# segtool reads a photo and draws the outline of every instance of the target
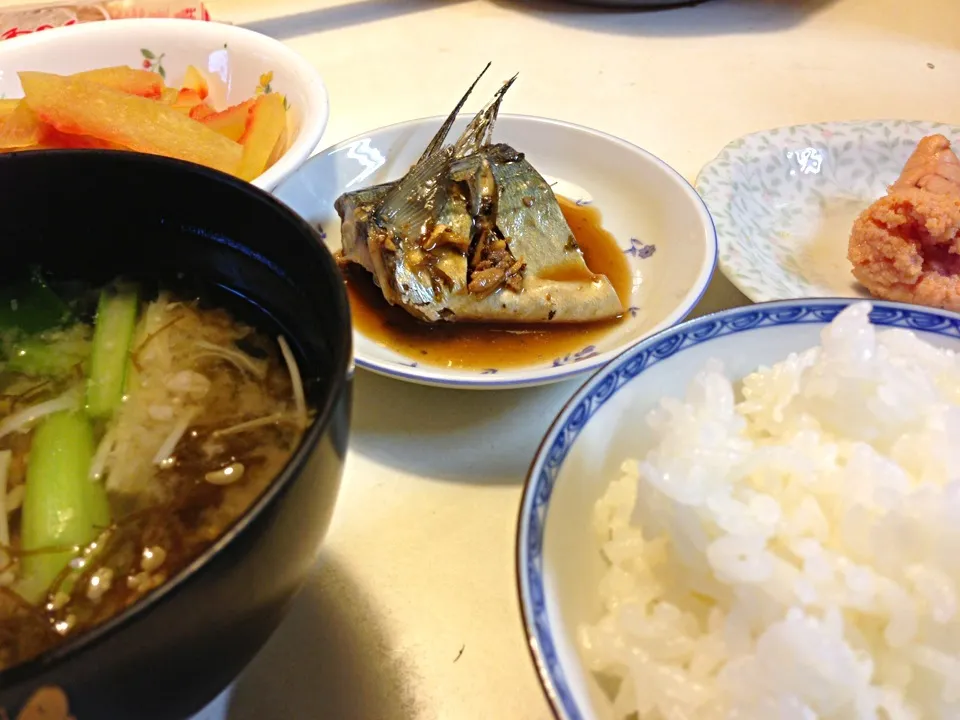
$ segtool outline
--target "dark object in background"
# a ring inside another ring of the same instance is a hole
[[[612,9],[666,9],[698,5],[708,0],[568,0],[574,4]]]
[[[38,264],[58,278],[85,280],[95,285],[115,276],[175,279],[178,275],[220,286],[236,317],[255,323],[259,317],[283,332],[297,356],[309,403],[317,412],[292,460],[263,495],[233,527],[187,569],[121,615],[43,655],[0,674],[0,705],[11,718],[39,686],[58,686],[65,691],[75,720],[186,718],[208,704],[234,679],[272,634],[312,566],[335,506],[347,442],[353,372],[349,307],[339,270],[315,230],[267,193],[221,173],[176,160],[124,152],[65,150],[0,154],[0,207],[4,241],[0,246],[0,280],[29,264]]]

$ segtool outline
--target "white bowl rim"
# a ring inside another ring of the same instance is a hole
[[[528,114],[500,113],[498,117],[526,123],[553,125],[589,135],[620,146],[624,151],[639,155],[656,166],[668,177],[673,179],[692,203],[704,227],[705,259],[695,280],[672,313],[662,320],[654,335],[682,320],[695,308],[705,293],[716,270],[718,255],[717,232],[711,215],[704,201],[691,183],[668,163],[652,153],[626,140],[600,130],[567,121]],[[504,380],[495,375],[481,375],[468,379],[449,378],[436,374],[438,369],[427,366],[415,368],[426,372],[413,372],[356,356],[356,366],[383,376],[426,385],[459,389],[499,389],[529,387],[550,384],[595,372],[623,353],[644,342],[646,338],[634,338],[611,350],[570,366],[562,372],[549,372],[560,368],[544,368],[513,372],[515,378]],[[356,134],[319,151],[274,189],[274,193],[280,195],[286,183],[295,181],[295,175],[327,156],[374,134],[425,125],[431,123],[441,124],[449,116],[435,115],[401,121]],[[461,112],[458,116],[474,116],[472,112]]]
[[[179,18],[122,18],[53,28],[12,38],[0,43],[0,58],[7,47],[11,52],[19,48],[55,43],[67,32],[72,37],[84,38],[117,33],[122,35],[136,29],[138,34],[149,33],[151,28],[176,29],[197,37],[211,37],[228,43],[233,38],[264,48],[265,53],[282,59],[293,71],[302,85],[306,106],[300,109],[301,118],[298,136],[273,166],[250,182],[263,190],[270,190],[304,163],[319,143],[328,123],[330,109],[329,94],[325,84],[317,69],[300,54],[274,38],[246,28],[219,22]]]
[[[558,473],[581,430],[607,400],[650,366],[717,337],[771,326],[797,324],[827,324],[841,311],[854,303],[869,302],[872,306],[871,323],[885,327],[898,327],[960,339],[960,313],[910,304],[870,299],[830,297],[793,299],[756,303],[718,311],[674,325],[655,334],[620,354],[592,377],[565,403],[549,427],[537,449],[526,476],[518,514],[515,538],[515,575],[523,629],[538,677],[555,717],[565,720],[588,720],[589,716],[574,700],[555,643],[547,612],[543,580],[543,533],[548,517],[550,500]],[[621,382],[621,376],[633,361],[649,351],[651,359]],[[553,459],[554,473],[550,477],[545,468],[552,453],[557,453]],[[656,355],[657,346],[668,343],[661,356]],[[542,519],[538,519],[537,508],[543,508]],[[678,336],[682,340],[671,345]],[[579,410],[581,417],[573,418]]]

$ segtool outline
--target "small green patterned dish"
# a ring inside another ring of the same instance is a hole
[[[938,132],[952,138],[960,137],[960,127],[929,121],[876,120],[822,123],[779,128],[746,135],[730,143],[699,174],[695,185],[715,220],[719,247],[719,267],[732,283],[755,302],[814,297],[858,297],[868,295],[851,274],[846,254],[850,230],[857,215],[886,191],[921,138]]]

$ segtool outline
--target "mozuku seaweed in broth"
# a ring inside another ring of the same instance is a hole
[[[0,299],[0,530],[0,671],[25,661],[110,618],[168,580],[220,537],[263,492],[291,457],[310,418],[297,365],[284,337],[270,335],[187,293],[117,282],[96,290],[74,286],[50,287],[36,271],[30,279],[8,288]]]

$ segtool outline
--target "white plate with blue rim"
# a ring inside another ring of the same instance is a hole
[[[950,138],[960,137],[960,127],[935,122],[898,120],[871,120],[821,123],[778,128],[746,135],[731,142],[699,174],[695,185],[714,218],[718,236],[720,269],[747,297],[756,302],[809,297],[869,297],[869,293],[853,278],[846,251],[854,219],[895,181],[918,142],[925,136],[939,132]]]
[[[830,298],[797,300],[740,307],[691,320],[668,329],[618,357],[581,387],[557,416],[544,438],[529,469],[520,508],[516,539],[516,572],[524,627],[534,662],[547,696],[560,720],[615,720],[608,690],[588,668],[579,644],[579,628],[599,621],[604,611],[598,586],[607,566],[593,523],[593,508],[626,459],[643,457],[657,440],[644,419],[665,397],[683,398],[693,377],[712,359],[720,360],[728,376],[741,379],[764,364],[768,367],[792,354],[820,345],[820,332],[855,300]],[[960,352],[960,314],[896,303],[872,301],[871,323],[879,327],[908,329],[930,344]]]
[[[614,236],[627,262],[631,278],[630,300],[624,318],[606,333],[552,357],[543,357],[520,367],[490,362],[488,367],[471,369],[428,364],[403,354],[355,328],[356,365],[385,376],[428,385],[475,389],[490,389],[541,385],[593,372],[621,352],[689,315],[708,285],[716,262],[716,235],[710,215],[692,186],[666,163],[632,144],[600,132],[556,120],[505,114],[498,118],[493,140],[512,144],[552,184],[556,193],[584,205],[594,205],[601,213],[603,227]],[[274,190],[275,195],[319,229],[333,252],[340,251],[340,220],[333,203],[344,192],[401,178],[421,154],[445,118],[435,117],[400,123],[355,136],[318,153]],[[449,136],[456,137],[472,116],[460,115]]]

